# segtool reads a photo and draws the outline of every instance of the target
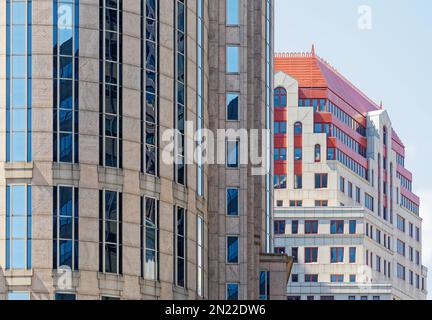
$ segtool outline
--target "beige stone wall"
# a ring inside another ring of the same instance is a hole
[[[196,195],[196,166],[188,167],[188,187],[184,188],[173,183],[173,167],[160,162],[160,179],[140,174],[140,1],[124,0],[123,29],[123,170],[99,168],[99,0],[80,0],[79,106],[80,110],[80,165],[52,164],[52,143],[53,100],[52,57],[53,51],[52,0],[33,1],[33,159],[31,165],[22,165],[15,171],[5,169],[4,147],[0,150],[0,300],[10,290],[30,290],[34,299],[52,299],[56,289],[52,266],[52,227],[53,185],[72,185],[79,187],[80,231],[79,258],[80,270],[73,276],[78,299],[100,299],[101,295],[119,296],[123,299],[196,299],[196,266],[197,260],[196,237],[196,222],[198,213],[205,218],[207,232],[207,195],[201,200]],[[8,286],[4,275],[5,195],[5,184],[17,181],[31,183],[33,192],[33,241],[31,282],[28,274],[19,276],[18,286]],[[123,277],[99,274],[99,222],[98,191],[105,188],[123,192]],[[147,282],[140,278],[140,196],[151,196],[160,200],[160,282]],[[160,1],[160,131],[173,127],[173,57],[173,1]],[[173,286],[173,205],[183,206],[188,210],[187,225],[187,291]],[[187,119],[196,120],[196,1],[188,1],[188,52]],[[5,1],[0,2],[0,137],[0,144],[4,146],[4,99],[4,67]],[[208,287],[206,282],[204,294],[208,294]],[[207,94],[205,94],[205,111],[207,102]],[[16,179],[25,174],[26,179]],[[205,67],[207,80],[209,69]],[[208,271],[205,264],[205,280]],[[208,242],[205,238],[206,254]],[[31,171],[22,169],[29,166]],[[23,279],[28,282],[21,286]]]

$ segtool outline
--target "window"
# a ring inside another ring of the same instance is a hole
[[[405,230],[406,223],[404,218],[403,218],[399,215],[397,215],[397,226],[399,230],[405,233],[406,228]]]
[[[352,200],[353,196],[353,184],[350,182],[348,182],[348,194],[349,198],[351,198]]]
[[[315,162],[321,162],[321,146],[319,145],[315,145]]]
[[[331,263],[343,263],[344,261],[344,248],[342,247],[338,247],[336,248],[331,248]]]
[[[269,300],[270,298],[270,272],[268,271],[260,271],[260,286],[259,299],[263,301]]]
[[[13,292],[8,292],[7,300],[12,301],[26,301],[30,300],[30,294],[31,293],[27,292],[11,291]]]
[[[145,197],[141,201],[141,242],[141,258],[142,277],[145,279],[154,281],[158,279],[159,267],[159,203],[155,198]]]
[[[318,189],[324,189],[328,187],[328,174],[315,174],[315,188]]]
[[[305,263],[317,263],[318,261],[318,248],[305,248]]]
[[[107,1],[105,0],[101,9],[101,18],[100,25],[103,26],[103,35],[100,39],[101,54],[100,59],[102,61],[100,73],[100,91],[104,93],[104,98],[100,100],[100,112],[101,116],[100,135],[100,165],[105,167],[122,168],[122,85],[122,20],[122,9],[120,1]]]
[[[280,160],[284,161],[287,160],[287,152],[286,148],[276,148],[274,154],[274,160],[276,161]]]
[[[306,276],[305,274],[305,278],[304,282],[307,283],[317,283],[318,281],[318,275],[313,275],[307,274]]]
[[[197,222],[197,292],[198,296],[203,297],[204,295],[204,253],[205,255],[204,246],[204,221],[203,217],[199,216],[198,215]]]
[[[305,234],[318,234],[318,221],[305,221]]]
[[[397,242],[397,250],[398,254],[404,256],[405,258],[406,252],[406,246],[404,242],[398,239]]]
[[[294,134],[297,136],[302,135],[302,129],[303,131],[302,124],[303,123],[297,122],[296,122],[294,126]]]
[[[356,283],[356,275],[350,275],[350,283]]]
[[[294,175],[294,189],[302,189],[302,175]]]
[[[226,0],[226,15],[227,13],[226,21],[227,25],[238,25],[240,17],[239,14],[240,7],[239,6],[239,1],[237,0]]]
[[[240,142],[238,141],[227,141],[227,167],[230,168],[238,168],[239,166],[239,146]]]
[[[349,263],[356,263],[356,254],[357,250],[356,247],[351,247],[349,250],[349,255],[350,253],[349,259]]]
[[[294,247],[291,250],[291,256],[293,257],[293,261],[294,263],[298,263],[298,248]]]
[[[6,188],[6,270],[30,270],[32,266],[31,262],[32,244],[32,203],[31,186],[23,185],[7,185]]]
[[[239,284],[229,283],[228,282],[226,289],[226,299],[229,301],[235,301],[239,300]]]
[[[276,254],[284,254],[286,253],[286,249],[283,247],[275,247],[274,252]]]
[[[6,136],[6,162],[32,162],[32,114],[32,61],[31,57],[32,53],[32,27],[31,14],[26,14],[32,12],[32,1],[5,1],[6,12],[5,14],[7,27],[6,32],[6,70],[6,103],[5,122],[7,135]]]
[[[104,301],[120,301],[121,299],[119,297],[109,296],[101,296],[101,300]]]
[[[336,153],[335,148],[328,148],[327,151],[327,160],[331,161],[336,160]]]
[[[406,268],[400,264],[397,264],[397,275],[398,279],[405,281],[406,279]]]
[[[328,207],[328,200],[316,200],[315,203],[315,207]]]
[[[345,179],[342,177],[340,177],[340,181],[339,188],[340,192],[345,193]]]
[[[275,134],[286,134],[287,132],[287,123],[285,122],[275,122],[274,124],[274,128]]]
[[[100,272],[121,275],[122,273],[122,193],[113,191],[104,190],[100,192],[100,239]]]
[[[409,284],[413,286],[414,286],[414,273],[411,269],[409,272]]]
[[[302,148],[295,148],[294,151],[294,157],[296,161],[298,161],[302,160]]]
[[[67,3],[63,1],[55,0],[53,13],[54,21],[58,21],[54,26],[54,57],[55,61],[54,68],[54,110],[53,118],[54,122],[53,149],[53,161],[65,163],[78,163],[78,138],[79,128],[78,121],[79,85],[72,85],[79,80],[79,70],[77,53],[79,48],[78,35],[73,31],[79,23],[78,5],[77,1],[72,0]],[[71,19],[64,19],[57,15],[67,12],[71,14]]]
[[[356,300],[356,296],[349,296],[348,299],[350,301],[355,301]]]
[[[355,220],[350,220],[349,225],[349,231],[351,235],[353,235],[357,233],[357,221]]]
[[[229,188],[226,193],[226,197],[227,197],[226,201],[227,209],[227,213],[226,211],[227,216],[239,216],[239,190],[236,188]]]
[[[295,220],[294,219],[291,223],[291,230],[292,232],[290,233],[294,234],[298,234],[299,224],[299,222]]]
[[[356,187],[356,201],[359,205],[361,202],[361,189],[358,187]]]
[[[175,266],[174,277],[176,286],[185,288],[186,284],[186,259],[187,255],[186,250],[187,250],[186,237],[186,224],[187,226],[186,217],[187,217],[185,209],[180,207],[175,206],[174,209],[174,224],[175,228],[174,241],[174,248]]]
[[[277,207],[283,207],[284,203],[283,204],[283,200],[277,200]]]
[[[416,265],[420,266],[421,262],[421,256],[419,251],[416,251]]]
[[[70,294],[56,293],[55,296],[55,300],[64,301],[75,301],[76,299],[76,295],[74,294]]]
[[[158,147],[159,143],[159,45],[159,1],[147,1],[147,4],[142,6],[141,31],[141,43],[142,47],[141,64],[141,79],[142,87],[141,104],[142,108],[141,113],[141,171],[146,174],[157,177],[159,168],[158,162],[159,156],[159,151]],[[198,102],[198,116],[197,122],[199,127],[201,125],[200,116],[202,112],[199,107],[202,104]],[[198,92],[197,100],[202,100],[202,92]],[[198,73],[202,71],[202,66],[198,66]]]
[[[240,69],[239,63],[240,53],[240,49],[238,46],[234,46],[230,45],[232,46],[227,46],[226,55],[227,53],[227,73],[239,73]]]
[[[53,238],[54,242],[53,255],[53,269],[57,270],[66,266],[75,271],[79,269],[79,240],[78,236],[79,224],[79,218],[78,214],[79,207],[78,203],[79,194],[77,188],[66,186],[54,187],[53,198]]]
[[[299,200],[290,200],[290,207],[302,207],[303,203],[303,201]]]
[[[420,228],[416,227],[416,241],[418,242],[422,241],[421,240]]]
[[[374,212],[374,201],[373,197],[366,193],[365,194],[365,204],[366,208],[373,212]]]
[[[284,221],[275,221],[274,224],[274,231],[276,235],[281,235],[285,234],[285,230],[286,222]]]
[[[232,264],[237,264],[239,261],[238,251],[239,249],[239,238],[236,236],[228,236],[227,239],[227,263]]]
[[[291,278],[291,282],[294,283],[298,283],[299,281],[299,279],[298,274],[292,274]]]
[[[339,220],[335,221],[331,221],[330,227],[331,233],[332,234],[344,234],[344,221],[342,220]]]
[[[238,121],[239,119],[239,95],[236,93],[227,93],[226,97],[227,115],[227,120],[230,121]]]
[[[331,282],[334,283],[343,283],[344,281],[344,275],[331,275]]]
[[[275,175],[274,178],[274,188],[277,189],[286,189],[287,185],[286,180],[286,175]]]
[[[412,223],[409,223],[409,234],[410,238],[414,238],[414,227]]]
[[[286,108],[287,106],[287,93],[285,89],[283,88],[276,88],[274,92],[274,107],[277,108]]]
[[[320,299],[322,301],[334,301],[335,297],[334,299],[334,296],[321,296]]]
[[[186,175],[187,177],[185,161],[187,145],[186,147],[185,129],[187,118],[186,106],[187,96],[187,62],[186,53],[187,49],[186,30],[187,13],[185,2],[184,0],[175,0],[175,10],[174,15],[175,19],[174,38],[174,89],[175,95],[173,108],[174,114],[174,127],[177,131],[175,142],[175,165],[174,174],[176,183],[182,185],[186,185]]]

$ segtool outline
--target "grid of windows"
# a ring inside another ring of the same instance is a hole
[[[53,269],[57,270],[64,267],[68,267],[72,270],[79,270],[79,228],[79,194],[78,189],[71,186],[56,186],[53,191]]]
[[[419,215],[419,206],[417,205],[412,201],[408,199],[408,198],[401,194],[401,206],[408,210],[417,215]]]
[[[141,199],[141,259],[142,277],[147,280],[155,281],[158,280],[159,274],[159,203],[157,199],[149,197],[145,197]]]
[[[6,162],[28,162],[32,161],[32,137],[31,133],[32,129],[32,54],[32,1],[26,0],[11,0],[6,2],[6,101]]]
[[[79,149],[78,145],[79,139],[79,64],[78,60],[79,48],[79,34],[78,30],[79,22],[78,0],[55,0],[53,8],[53,19],[54,67],[53,100],[54,111],[53,119],[54,123],[53,128],[53,161],[64,163],[79,163]]]
[[[142,14],[141,21],[141,118],[141,168],[142,172],[154,176],[158,175],[158,169],[159,143],[158,139],[159,133],[159,1],[151,0],[141,1],[141,10]]]
[[[32,265],[31,262],[32,235],[32,215],[31,186],[25,185],[7,185],[6,188],[6,270],[30,270]]]
[[[355,173],[361,177],[366,180],[368,180],[367,170],[361,165],[351,158],[344,153],[337,149],[336,152],[336,157],[338,161]]]
[[[102,190],[100,193],[99,206],[100,210],[99,225],[99,236],[100,240],[99,249],[99,272],[121,275],[122,273],[122,194],[114,191]]]
[[[122,0],[101,0],[100,24],[102,28],[100,36],[100,96],[105,98],[100,98],[100,165],[105,167],[122,168],[122,67]]]

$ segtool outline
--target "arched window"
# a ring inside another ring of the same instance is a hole
[[[300,122],[296,122],[294,126],[294,134],[297,135],[302,135],[302,123]]]
[[[287,105],[287,93],[285,89],[283,88],[276,88],[274,92],[274,107],[277,108],[285,108]]]
[[[316,146],[315,144],[315,162],[321,162],[321,147],[318,143]]]

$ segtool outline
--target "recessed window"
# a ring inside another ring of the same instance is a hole
[[[228,236],[227,239],[227,263],[232,264],[237,264],[239,261],[239,238],[236,236]]]
[[[318,221],[305,221],[305,234],[318,234],[318,225],[319,225]]]
[[[233,283],[228,283],[226,287],[226,299],[230,301],[235,301],[239,300],[239,284]]]
[[[239,13],[240,8],[239,5],[239,0],[226,0],[226,24],[229,25],[238,25],[239,23],[239,18],[240,20]]]
[[[315,174],[315,189],[324,189],[328,187],[328,174]]]
[[[291,233],[294,234],[298,234],[299,226],[299,222],[297,220],[293,220],[291,223]]]
[[[236,46],[227,46],[226,53],[227,73],[239,73],[240,69],[239,61],[240,57],[240,47]]]
[[[317,263],[318,261],[318,248],[305,248],[305,263]]]
[[[239,95],[235,93],[228,93],[226,96],[226,101],[227,109],[226,114],[227,112],[227,120],[230,121],[238,121],[239,119]]]
[[[287,91],[283,88],[276,88],[274,92],[274,107],[277,108],[286,108],[287,106]]]
[[[29,292],[23,292],[13,291],[8,293],[7,300],[14,301],[25,301],[30,300],[30,296]]]
[[[315,162],[321,162],[321,147],[320,145],[316,145],[315,148]]]
[[[230,216],[238,216],[239,214],[239,190],[236,188],[229,188],[231,189],[227,189],[227,196],[226,194],[227,200],[227,204],[226,202],[227,208],[227,215]]]
[[[343,263],[344,261],[344,249],[343,247],[339,247],[337,248],[331,248],[331,263]]]
[[[294,134],[297,135],[302,135],[303,128],[302,127],[302,123],[298,122],[296,122],[294,126]]]
[[[298,161],[302,160],[302,148],[295,148],[294,151],[294,157],[295,161]]]
[[[239,166],[239,146],[240,142],[238,141],[227,141],[227,167],[230,168],[238,168]]]
[[[331,221],[331,234],[343,234],[344,232],[344,221],[342,220],[338,220],[336,221]]]

